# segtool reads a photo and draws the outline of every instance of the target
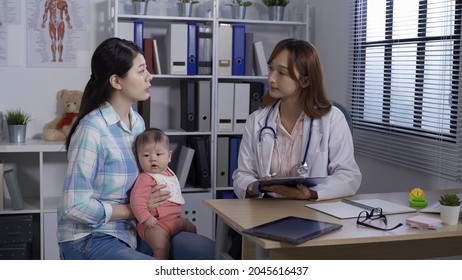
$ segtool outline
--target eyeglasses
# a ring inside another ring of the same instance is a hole
[[[387,223],[387,219],[386,217],[382,212],[382,208],[373,208],[370,212],[366,211],[363,211],[359,213],[356,224],[380,230],[386,231],[390,231],[395,229],[403,225],[404,224],[400,223],[397,225],[391,228],[383,228],[367,223],[367,221],[382,220],[386,227]]]

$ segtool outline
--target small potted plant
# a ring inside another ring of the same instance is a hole
[[[232,0],[232,2],[228,4],[225,4],[231,7],[232,17],[234,19],[245,19],[246,8],[251,6],[254,4],[250,1],[242,0]]]
[[[276,21],[283,21],[284,15],[285,6],[289,5],[289,0],[262,0],[263,4],[267,6],[268,8],[268,16],[269,20]]]
[[[132,0],[133,5],[134,9],[134,13],[138,15],[145,15],[147,14],[148,2],[151,0]],[[156,0],[152,0],[154,1]]]
[[[441,196],[439,200],[440,206],[440,212],[443,223],[449,225],[456,225],[458,222],[461,206],[461,202],[459,198],[456,194],[452,193],[447,193],[442,196]]]
[[[192,13],[192,5],[200,2],[197,0],[179,0],[179,3],[177,3],[178,7],[179,16],[188,17],[190,17]]]
[[[19,109],[11,110],[5,112],[5,118],[8,126],[9,138],[10,143],[21,143],[25,142],[26,130],[27,123],[31,120],[31,116]]]

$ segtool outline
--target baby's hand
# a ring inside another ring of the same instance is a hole
[[[157,219],[155,217],[151,216],[149,219],[144,222],[144,223],[147,227],[148,228],[152,228],[156,226],[157,226]]]

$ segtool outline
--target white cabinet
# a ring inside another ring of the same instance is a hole
[[[6,215],[10,216],[21,215],[32,215],[33,219],[33,239],[31,253],[33,259],[59,259],[56,235],[57,215],[56,217],[57,205],[63,184],[67,163],[66,155],[63,144],[31,139],[27,139],[25,144],[11,144],[7,142],[0,142],[0,159],[6,164],[13,165],[16,170],[18,181],[24,200],[24,209],[20,210],[13,210],[10,201],[5,201],[4,209],[0,211],[0,215]]]

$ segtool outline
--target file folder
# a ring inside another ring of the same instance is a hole
[[[181,146],[181,148],[178,160],[177,170],[175,173],[179,181],[180,185],[181,188],[185,188],[186,184],[186,181],[190,170],[192,161],[194,156],[195,150],[185,146]]]
[[[138,108],[137,109],[138,113],[140,114],[143,119],[145,123],[145,127],[148,128],[150,128],[150,120],[151,102],[151,97],[148,97],[148,99],[143,101],[138,101],[137,104]]]
[[[210,159],[209,144],[207,138],[202,136],[191,136],[188,140],[190,143],[190,147],[195,150],[193,161],[194,165],[193,166],[193,172],[194,180],[193,184],[195,187],[206,188],[211,188],[210,171]]]
[[[246,44],[245,25],[233,25],[232,52],[232,76],[245,76],[245,48]]]
[[[187,75],[187,55],[188,51],[187,46],[188,28],[186,24],[171,24],[167,32],[167,39],[166,37],[167,45],[167,50],[168,72],[172,75]]]
[[[180,80],[180,90],[181,98],[180,96],[181,110],[181,119],[180,123],[182,129],[189,132],[197,130],[196,121],[197,117],[196,108],[196,84],[194,81],[186,80]]]
[[[211,26],[205,25],[200,25],[198,35],[198,75],[212,75],[212,43],[213,37],[212,30]]]
[[[144,22],[140,21],[135,21],[133,22],[134,28],[134,42],[139,48],[143,50],[144,28]]]
[[[267,76],[268,74],[268,65],[263,46],[262,41],[256,41],[258,42],[254,42],[254,59],[255,69],[254,69],[257,76]]]
[[[161,65],[159,57],[159,51],[156,39],[153,39],[153,52],[154,66],[155,74],[162,74]]]
[[[4,181],[3,177],[3,173],[4,167],[3,168],[3,163],[0,159],[0,210],[3,210],[4,208],[4,190],[3,181]]]
[[[232,74],[231,66],[232,56],[232,38],[233,30],[231,25],[227,24],[220,24],[218,32],[219,33],[218,62],[218,71],[219,76],[231,76]]]
[[[197,45],[198,39],[197,41],[198,28],[196,24],[194,23],[189,23],[187,24],[188,28],[188,37],[187,48],[188,46],[187,55],[188,53],[187,62],[187,75],[196,75],[197,73]]]
[[[197,81],[197,114],[197,131],[202,132],[211,132],[211,82],[206,80],[202,81]]]
[[[216,173],[217,181],[217,187],[227,187],[229,186],[228,182],[229,164],[229,137],[217,137],[217,175]]]
[[[134,42],[134,26],[132,22],[118,22],[117,25],[118,28],[117,35],[119,38],[127,40]]]
[[[232,177],[234,172],[237,168],[238,164],[238,160],[239,150],[241,139],[240,137],[230,137],[229,142],[230,140],[229,146],[230,144],[229,155],[229,169],[228,182],[229,186],[233,186],[233,179]]]
[[[250,92],[249,113],[250,114],[259,109],[261,105],[262,97],[264,93],[264,84],[260,82],[249,82]]]
[[[144,38],[143,41],[143,47],[144,55],[146,62],[146,68],[152,75],[154,72],[154,52],[153,39],[149,38]]]
[[[254,75],[253,70],[253,49],[254,37],[252,32],[246,32],[245,35],[245,76],[252,76]]]
[[[217,101],[218,101],[217,109],[218,119],[218,131],[223,132],[229,132],[233,131],[234,97],[234,83],[218,83]]]
[[[234,92],[234,116],[233,120],[234,120],[233,128],[235,133],[243,133],[245,129],[245,124],[247,119],[249,115],[250,99],[250,84],[246,83],[235,83]]]

